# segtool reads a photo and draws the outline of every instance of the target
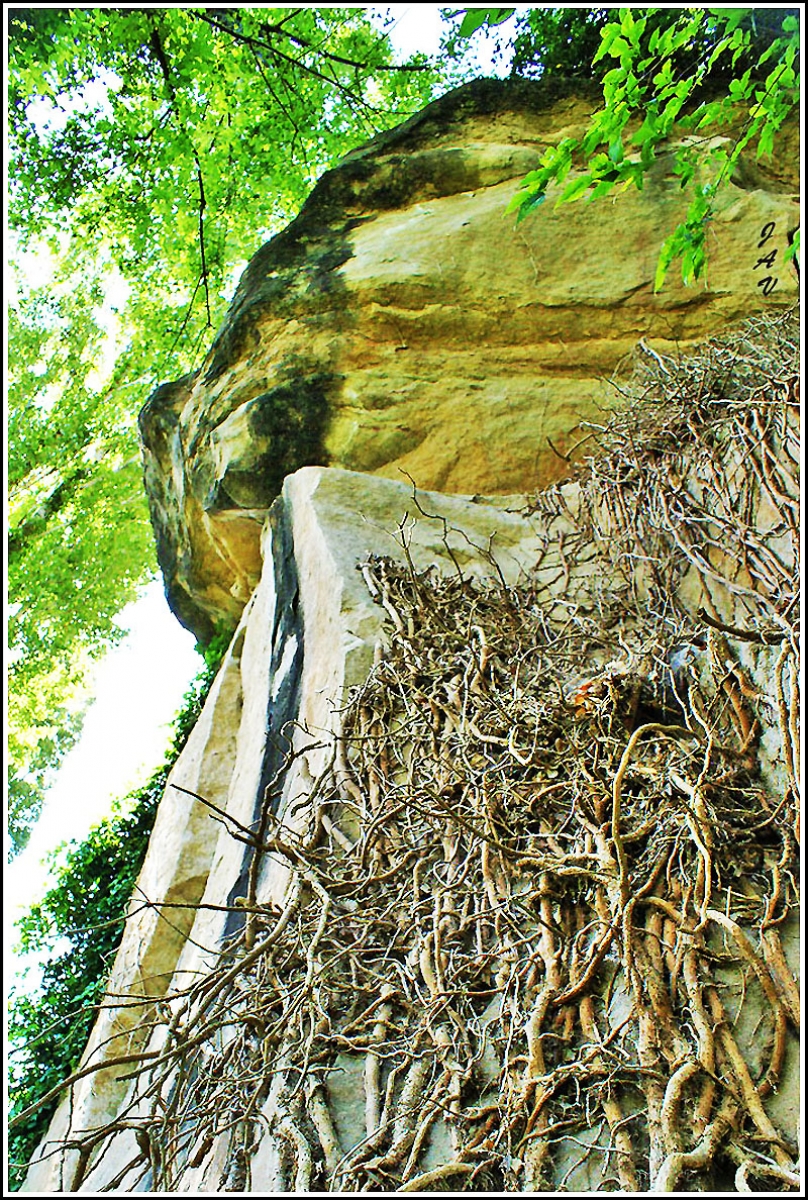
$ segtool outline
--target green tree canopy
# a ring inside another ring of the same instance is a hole
[[[9,465],[10,569],[9,799],[12,852],[24,845],[50,777],[80,729],[86,665],[120,636],[114,617],[157,568],[142,481],[135,417],[155,385],[192,369],[225,309],[239,269],[264,239],[291,219],[319,175],[350,148],[422,107],[432,96],[439,74],[421,55],[398,68],[388,39],[360,8],[139,9],[91,8],[9,9],[10,224],[16,249],[17,296],[10,313]],[[109,324],[118,331],[110,359]]]
[[[495,35],[495,51],[513,75],[535,78],[554,75],[602,79],[614,64],[608,58],[598,55],[608,28],[614,36],[624,20],[617,6],[585,8],[578,6],[564,8],[542,7],[517,9],[504,7],[457,10],[449,40],[452,45],[485,27]],[[673,64],[680,75],[697,71],[720,42],[725,22],[731,20],[747,37],[742,54],[733,66],[725,57],[712,63],[711,87],[728,87],[728,82],[750,66],[758,80],[765,76],[755,61],[782,35],[784,20],[800,15],[796,8],[739,8],[724,14],[720,8],[686,9],[684,5],[661,8],[643,8],[634,13],[634,18],[644,22],[643,31],[649,39],[696,17],[686,42],[674,49]]]
[[[375,131],[390,127],[463,78],[467,37],[483,26],[504,31],[498,55],[503,68],[522,75],[561,74],[601,79],[605,103],[581,142],[566,138],[527,179],[512,204],[520,217],[542,202],[552,184],[566,200],[603,195],[614,187],[638,186],[673,121],[686,115],[697,130],[731,121],[741,105],[749,117],[733,148],[700,163],[698,147],[677,167],[692,199],[687,218],[662,249],[658,285],[673,258],[681,257],[686,278],[696,277],[704,263],[704,235],[716,193],[748,142],[766,155],[798,95],[797,50],[800,24],[793,10],[532,8],[506,24],[513,8],[480,8],[447,14],[444,52],[431,61],[423,54],[397,66],[387,34],[363,8],[144,8],[108,7],[9,9],[9,211],[17,292],[9,317],[10,826],[13,852],[24,844],[51,775],[80,729],[87,666],[121,635],[114,617],[157,570],[140,469],[135,415],[156,384],[194,369],[225,309],[239,271],[261,242],[291,219],[321,172]]]

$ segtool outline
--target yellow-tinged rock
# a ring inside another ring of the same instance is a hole
[[[141,414],[147,485],[168,597],[180,620],[205,640],[218,620],[234,624],[260,576],[260,526],[285,477],[305,465],[335,465],[452,493],[510,493],[535,489],[565,477],[571,457],[586,450],[587,422],[598,423],[620,396],[607,383],[641,339],[667,353],[700,342],[762,309],[791,305],[799,294],[796,274],[782,257],[798,220],[796,157],[744,162],[721,195],[708,235],[707,277],[686,289],[673,266],[664,289],[655,295],[653,281],[661,243],[686,213],[687,201],[672,170],[676,140],[659,157],[641,190],[556,208],[551,198],[519,226],[503,210],[546,146],[583,132],[597,97],[584,86],[481,79],[450,93],[395,130],[375,138],[322,177],[295,221],[258,251],[244,273],[228,314],[200,371],[154,393]],[[774,267],[761,261],[774,250]]]

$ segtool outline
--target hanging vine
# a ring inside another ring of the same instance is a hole
[[[260,1191],[271,1167],[276,1190],[300,1192],[798,1190],[796,1119],[777,1094],[786,1072],[795,1070],[800,998],[781,933],[794,927],[799,830],[797,355],[792,321],[758,324],[682,363],[643,351],[639,406],[617,416],[601,434],[602,452],[580,470],[578,484],[543,492],[529,509],[545,544],[533,571],[517,585],[415,569],[404,544],[400,561],[372,559],[359,566],[371,593],[385,613],[389,637],[365,683],[348,697],[329,767],[312,788],[309,826],[296,836],[267,810],[254,830],[215,810],[234,836],[291,869],[282,910],[261,903],[256,885],[238,903],[246,924],[208,973],[158,1006],[150,1053],[134,1067],[130,1102],[107,1127],[71,1139],[90,1171],[114,1136],[131,1129],[132,1157],[103,1189],[178,1191],[198,1169],[212,1190]]]

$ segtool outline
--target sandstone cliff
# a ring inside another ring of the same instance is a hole
[[[676,142],[660,157],[644,189],[593,204],[546,205],[517,228],[502,212],[519,182],[547,146],[582,131],[595,102],[583,86],[481,79],[441,98],[405,124],[359,148],[320,180],[296,220],[257,252],[242,278],[225,322],[198,373],[156,391],[141,414],[147,480],[160,562],[172,608],[184,624],[206,640],[218,621],[232,628],[259,580],[261,526],[284,478],[304,465],[332,465],[400,480],[408,474],[419,488],[469,494],[506,494],[548,485],[569,471],[565,458],[586,436],[580,422],[601,419],[603,407],[616,399],[605,383],[643,337],[661,351],[696,343],[763,308],[775,310],[795,302],[798,282],[789,267],[777,268],[777,287],[764,296],[758,262],[761,231],[770,224],[779,262],[797,218],[798,128],[782,137],[777,162],[745,162],[724,197],[710,236],[708,282],[686,290],[674,277],[658,296],[651,290],[659,247],[686,207],[671,168]]]
[[[600,451],[574,480],[533,496],[482,504],[344,470],[304,467],[287,478],[263,528],[263,577],[247,605],[202,716],[165,792],[110,984],[79,1078],[54,1119],[27,1191],[248,1193],[429,1191],[746,1190],[751,1185],[796,1188],[798,1104],[798,924],[793,876],[799,835],[797,364],[794,322],[769,323],[684,363],[649,355],[633,412],[613,422]]]
[[[458,91],[353,155],[320,183],[297,220],[253,259],[203,369],[153,395],[142,414],[147,478],[166,585],[177,615],[201,634],[228,617],[238,624],[208,701],[166,789],[101,1012],[82,1063],[25,1183],[28,1192],[281,1192],[790,1190],[798,1186],[799,1025],[797,872],[799,835],[799,355],[789,276],[765,297],[753,269],[761,228],[773,222],[780,251],[795,214],[788,167],[745,168],[717,222],[709,288],[649,292],[658,243],[677,213],[665,173],[617,207],[549,210],[514,232],[500,211],[541,145],[586,120],[582,95],[490,81]],[[678,349],[765,306],[769,311],[684,358]],[[616,406],[602,379],[619,365],[627,407]],[[576,468],[563,458],[586,432]]]

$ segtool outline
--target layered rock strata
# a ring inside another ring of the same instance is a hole
[[[546,486],[568,474],[569,463],[617,395],[605,385],[642,337],[659,351],[698,342],[762,308],[776,310],[797,298],[797,279],[782,257],[797,220],[798,128],[782,130],[777,161],[746,159],[723,194],[710,233],[708,278],[687,289],[672,275],[660,294],[652,287],[659,246],[685,214],[682,193],[672,171],[677,139],[661,154],[642,191],[556,209],[551,199],[518,227],[503,213],[508,200],[547,147],[583,131],[597,98],[582,85],[482,79],[451,92],[399,127],[368,142],[321,178],[295,221],[258,251],[243,274],[226,319],[199,371],[155,392],[141,414],[147,488],[168,600],[181,622],[206,641],[219,622],[233,628],[257,583],[261,567],[260,538],[265,515],[285,477],[305,465],[332,465],[398,480],[408,477],[420,488],[465,494],[506,494]],[[771,271],[759,260],[775,251]]]

